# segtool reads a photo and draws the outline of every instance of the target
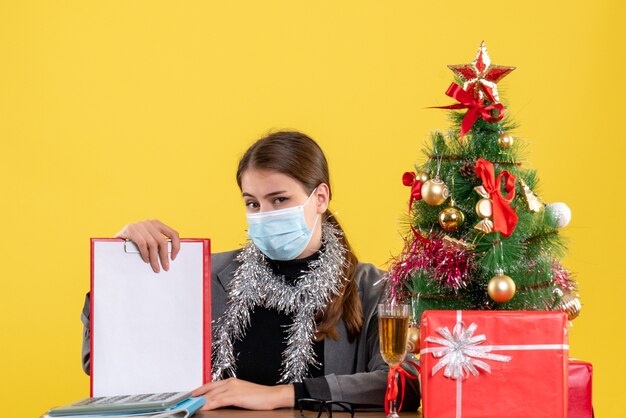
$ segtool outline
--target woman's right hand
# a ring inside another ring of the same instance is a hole
[[[175,259],[180,249],[180,241],[178,232],[158,220],[147,220],[130,224],[123,227],[114,237],[126,239],[133,241],[137,246],[144,261],[151,264],[152,269],[157,273],[160,271],[159,260],[165,271],[169,271],[170,263],[168,255],[168,242],[167,238],[171,239],[172,247],[171,260]]]

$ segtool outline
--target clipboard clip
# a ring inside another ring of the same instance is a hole
[[[124,249],[125,253],[134,254],[139,254],[140,252],[137,246],[133,241],[126,239],[124,241]],[[168,244],[168,253],[171,254],[172,250],[172,244],[170,239],[167,240]]]

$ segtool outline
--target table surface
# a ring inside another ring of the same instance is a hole
[[[231,417],[244,418],[246,417],[251,418],[300,418],[300,410],[288,409],[282,409],[270,411],[255,411],[232,409],[220,409],[211,411],[200,411],[195,414],[193,418],[203,418],[216,417],[227,418]],[[384,412],[360,412],[356,411],[355,417],[376,417],[385,418]],[[422,418],[421,413],[415,412],[400,412],[400,418]],[[333,417],[341,418],[350,417],[350,413],[337,412],[333,412]],[[305,417],[316,418],[317,413],[310,411],[305,411]],[[322,414],[322,418],[326,418],[327,414]]]

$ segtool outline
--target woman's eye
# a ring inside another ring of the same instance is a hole
[[[274,204],[277,205],[283,203],[289,199],[285,197],[278,197],[274,199]]]
[[[246,207],[250,209],[254,209],[258,208],[258,203],[251,201],[250,202],[246,202]]]

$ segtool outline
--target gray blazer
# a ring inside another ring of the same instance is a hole
[[[340,321],[337,327],[340,335],[338,340],[327,338],[324,342],[324,377],[305,379],[304,384],[311,397],[339,401],[345,401],[362,405],[383,405],[386,386],[388,367],[380,355],[377,316],[377,306],[383,295],[383,284],[374,285],[381,277],[382,271],[370,264],[358,263],[355,277],[361,301],[364,319],[363,327],[357,338],[350,344],[344,322]],[[227,305],[227,287],[240,263],[235,259],[240,250],[228,252],[212,254],[211,260],[212,280],[212,317],[214,321],[222,315]],[[90,360],[89,305],[87,301],[81,318],[84,324],[83,341],[83,369],[88,373]],[[419,405],[419,388],[416,381],[410,381],[407,385],[403,409],[416,409]]]

